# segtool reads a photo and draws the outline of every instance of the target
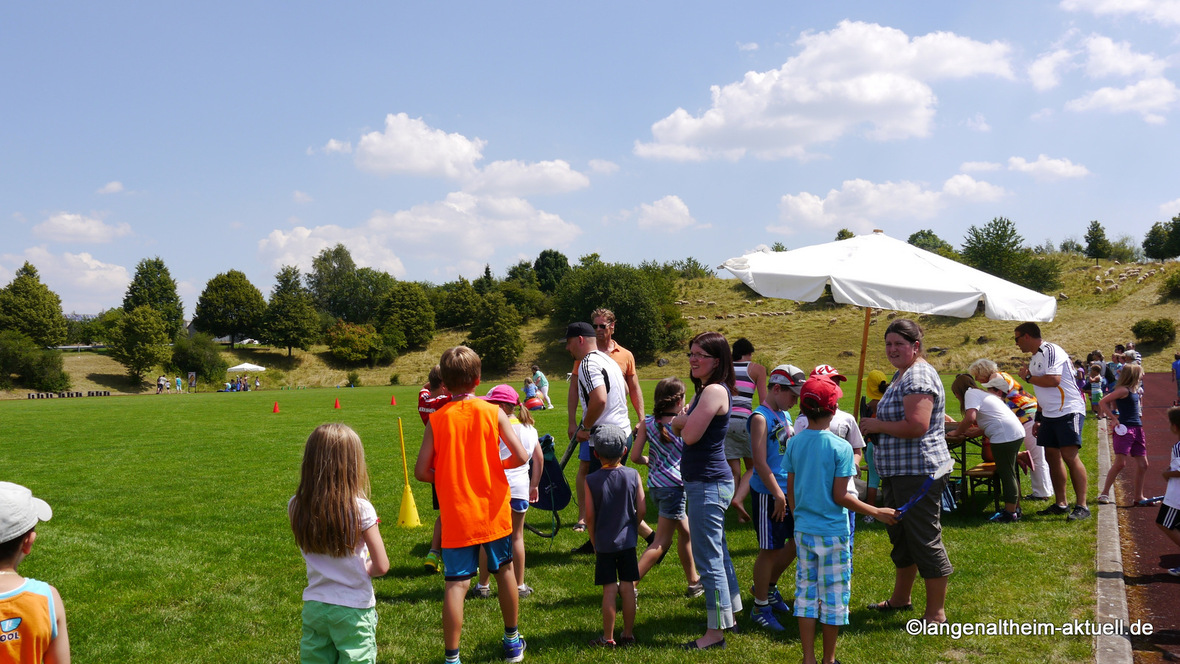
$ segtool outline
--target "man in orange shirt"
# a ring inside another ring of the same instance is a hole
[[[442,529],[442,555],[445,578],[443,617],[445,657],[447,662],[458,662],[463,618],[463,603],[472,577],[477,575],[480,549],[486,553],[488,571],[496,576],[500,607],[505,626],[503,645],[505,661],[522,662],[526,644],[518,632],[518,596],[512,564],[510,489],[504,470],[527,464],[528,457],[506,414],[498,406],[474,397],[473,391],[480,381],[481,362],[477,354],[465,345],[444,351],[439,364],[443,383],[451,394],[451,401],[429,416],[415,469],[415,477],[421,481],[433,483],[438,494]],[[501,439],[512,455],[501,461],[499,451]]]

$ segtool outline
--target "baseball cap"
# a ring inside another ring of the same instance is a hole
[[[888,380],[884,372],[880,370],[872,370],[867,374],[865,388],[866,394],[870,400],[880,400],[883,396]]]
[[[1009,391],[1009,385],[1005,379],[1001,375],[997,375],[987,381],[982,383],[983,387],[996,389],[1006,393]]]
[[[822,410],[829,412],[835,412],[838,407],[838,401],[843,395],[842,391],[839,386],[826,376],[818,376],[809,379],[803,384],[800,395],[802,401],[811,401]]]
[[[847,378],[841,374],[833,367],[827,364],[822,364],[815,367],[812,371],[809,377],[826,376],[834,382],[842,382],[847,380]]]
[[[768,377],[768,384],[776,384],[785,386],[791,389],[798,395],[802,386],[806,379],[803,371],[794,365],[786,364],[776,366]]]
[[[625,453],[629,436],[624,430],[614,424],[603,424],[592,427],[590,435],[590,443],[600,458],[621,458]]]
[[[519,402],[519,396],[517,391],[509,385],[505,384],[501,384],[494,387],[485,395],[481,398],[487,401],[495,403],[504,403],[514,405]]]
[[[52,516],[52,509],[45,501],[33,496],[31,490],[23,486],[9,482],[0,482],[0,542],[7,542],[23,535],[31,529],[40,521],[49,521]]]
[[[568,325],[564,339],[569,339],[573,337],[595,337],[596,335],[594,328],[589,323],[583,322],[575,322]]]

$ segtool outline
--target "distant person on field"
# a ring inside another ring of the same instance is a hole
[[[50,521],[53,512],[46,502],[33,496],[30,490],[23,486],[8,482],[0,482],[0,625],[4,626],[0,644],[0,662],[67,664],[71,661],[64,604],[57,589],[43,581],[22,577],[17,570],[22,561],[30,554],[37,535],[35,529],[38,521]]]
[[[527,644],[518,631],[518,594],[512,562],[510,487],[504,470],[524,466],[529,459],[507,415],[498,406],[473,396],[481,377],[481,360],[469,347],[459,346],[445,350],[439,362],[442,381],[452,396],[451,401],[429,416],[415,469],[417,480],[434,483],[439,495],[442,530],[442,558],[445,570],[443,617],[445,658],[448,663],[460,662],[459,650],[464,611],[463,603],[472,579],[478,572],[480,549],[487,555],[487,570],[496,576],[500,610],[504,622],[503,651],[506,662],[522,662]],[[512,456],[501,460],[499,442],[503,441]]]
[[[544,374],[540,370],[539,365],[534,365],[530,368],[533,372],[532,380],[536,385],[539,392],[542,397],[545,406],[549,409],[554,408],[549,396],[549,382]]]
[[[1180,406],[1180,352],[1174,354],[1174,361],[1171,366],[1172,368],[1172,380],[1176,386],[1177,390],[1177,397],[1173,404],[1175,406]]]
[[[526,377],[524,380],[523,390],[524,388],[525,399],[531,399],[537,396],[537,388],[530,377]]]
[[[384,575],[389,569],[389,560],[379,531],[377,514],[369,500],[370,485],[361,440],[351,428],[342,424],[325,424],[316,428],[306,441],[298,490],[288,503],[289,519],[294,536],[306,563],[308,584],[303,593],[302,632],[300,651],[302,662],[375,662],[377,657],[376,630],[378,620],[371,578]]]
[[[1156,522],[1166,535],[1176,546],[1180,548],[1180,441],[1172,446],[1168,469],[1162,473],[1167,483],[1166,492],[1157,517]],[[1172,438],[1180,440],[1180,407],[1172,407],[1167,412]],[[1180,576],[1180,566],[1168,569],[1168,573],[1174,576]]]
[[[1103,369],[1100,362],[1095,362],[1090,365],[1088,380],[1090,400],[1092,411],[1100,419],[1105,419],[1099,409],[1099,404],[1105,393],[1105,380],[1102,375]],[[1180,353],[1176,356],[1180,359]]]
[[[176,376],[175,379],[176,387],[176,391],[178,394],[182,393],[182,380],[180,376]]]
[[[418,396],[418,411],[424,425],[428,423],[430,415],[450,401],[451,396],[442,382],[440,366],[436,364],[428,373],[428,381],[421,389]],[[424,561],[424,567],[428,572],[435,573],[441,570],[442,566],[441,551],[441,519],[436,517],[429,551]],[[432,483],[432,504],[434,511],[439,512],[438,495]]]
[[[616,615],[616,599],[621,597],[624,625],[619,645],[635,644],[633,633],[637,603],[635,584],[640,578],[637,554],[638,524],[645,517],[646,503],[641,478],[636,470],[620,465],[621,458],[627,451],[629,434],[617,426],[605,424],[593,428],[591,438],[594,442],[594,453],[602,464],[601,468],[587,477],[583,499],[587,505],[586,522],[596,553],[595,584],[603,587],[602,615],[603,627],[602,635],[590,641],[591,646],[615,647],[614,630]]]
[[[750,515],[743,503],[749,492],[749,485],[754,469],[755,460],[752,453],[751,438],[747,421],[753,411],[753,397],[757,393],[758,403],[764,403],[767,395],[767,372],[765,367],[751,360],[756,348],[744,337],[734,341],[731,351],[735,375],[735,391],[732,402],[730,425],[726,433],[725,444],[725,454],[735,481],[735,496],[732,504],[738,512],[740,522],[750,521]],[[745,465],[744,474],[742,468],[743,461]]]

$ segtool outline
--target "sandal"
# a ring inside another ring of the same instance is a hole
[[[572,531],[576,533],[582,533],[586,532],[586,527],[585,523],[578,522],[580,523],[575,523],[572,527]]]
[[[1112,504],[1113,502],[1107,494],[1100,494],[1097,498],[1097,502],[1104,505],[1108,504]]]
[[[912,610],[912,602],[901,606],[895,606],[890,603],[889,599],[887,599],[877,603],[869,604],[867,608],[871,610],[875,610],[881,612],[905,611]]]
[[[613,648],[617,646],[616,641],[606,639],[601,635],[589,641],[588,645],[594,647],[602,647]]]
[[[1147,498],[1149,499],[1139,500],[1134,503],[1135,506],[1140,507],[1146,507],[1158,505],[1161,500],[1160,498]]]
[[[616,639],[617,647],[626,647],[636,645],[638,642],[636,637],[632,636],[621,636]]]
[[[725,638],[712,644],[705,646],[700,646],[696,640],[690,641],[682,645],[682,648],[686,650],[696,650],[719,649],[727,649]]]

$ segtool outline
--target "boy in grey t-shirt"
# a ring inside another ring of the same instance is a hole
[[[639,522],[646,514],[646,501],[639,473],[635,470],[621,465],[620,461],[627,449],[628,435],[624,430],[614,425],[605,424],[593,427],[590,437],[594,452],[602,464],[602,468],[586,477],[586,494],[583,498],[586,509],[586,523],[596,554],[595,584],[603,586],[603,633],[589,643],[598,646],[615,646],[614,629],[616,614],[616,598],[621,593],[624,627],[619,643],[625,645],[635,642],[633,631],[637,603],[635,585],[640,579],[636,549]]]

